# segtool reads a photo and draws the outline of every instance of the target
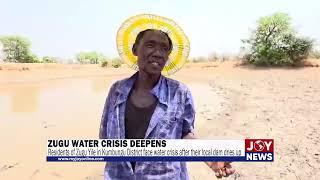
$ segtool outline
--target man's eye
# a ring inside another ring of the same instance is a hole
[[[164,49],[162,50],[166,52],[169,51],[169,48],[165,47],[161,48]]]

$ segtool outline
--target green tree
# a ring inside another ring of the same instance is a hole
[[[117,68],[121,67],[121,63],[122,65],[123,63],[121,59],[117,57],[118,58],[113,58],[111,61],[111,65],[113,68]]]
[[[246,60],[250,63],[258,65],[292,65],[298,63],[307,57],[311,49],[312,49],[313,41],[307,38],[303,37],[299,37],[292,27],[291,23],[291,19],[288,14],[282,13],[276,13],[272,15],[260,18],[257,22],[257,27],[252,33],[250,38],[242,41],[246,47],[248,53],[245,56]]]
[[[76,55],[76,57],[77,61],[81,63],[82,64],[97,64],[102,62],[106,60],[107,58],[102,53],[98,53],[98,52],[93,51],[91,52],[81,52]]]
[[[31,42],[27,39],[23,37],[19,36],[1,36],[0,38],[0,42],[1,42],[3,46],[4,60],[6,62],[28,63],[34,63],[39,62],[39,60],[36,55],[32,54],[30,49],[31,45]]]
[[[48,56],[45,56],[42,58],[42,62],[45,63],[57,63],[57,62],[56,58]]]
[[[110,63],[106,60],[101,62],[101,67],[108,67],[108,63]]]

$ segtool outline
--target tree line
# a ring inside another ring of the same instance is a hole
[[[299,63],[310,56],[310,55],[315,58],[320,58],[320,52],[315,50],[314,49],[314,40],[301,35],[293,28],[290,16],[287,14],[278,12],[271,15],[259,18],[257,22],[256,27],[250,34],[250,38],[241,40],[243,45],[240,49],[245,52],[242,58],[249,63],[257,65],[293,65]],[[3,62],[30,63],[57,63],[57,58],[46,56],[40,58],[31,52],[31,43],[27,38],[20,36],[0,36],[0,41],[2,45],[3,57]],[[78,63],[85,64],[101,64],[102,66],[106,66],[110,63],[114,67],[118,67],[122,64],[120,58],[109,59],[102,53],[94,51],[89,52],[80,52],[74,56]]]

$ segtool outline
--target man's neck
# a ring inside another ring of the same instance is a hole
[[[154,75],[150,75],[142,71],[139,71],[135,86],[135,90],[140,91],[150,91],[157,83],[161,75],[162,74]]]

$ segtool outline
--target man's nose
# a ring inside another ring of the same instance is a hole
[[[153,54],[153,56],[159,58],[163,58],[164,57],[164,53],[158,48],[156,48]]]

